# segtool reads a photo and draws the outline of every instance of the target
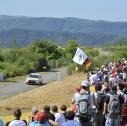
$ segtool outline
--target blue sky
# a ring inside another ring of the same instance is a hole
[[[127,21],[127,0],[0,0],[0,15],[10,15],[23,16],[42,17],[56,17],[60,18],[65,17],[74,17],[86,19],[102,20],[117,21]]]

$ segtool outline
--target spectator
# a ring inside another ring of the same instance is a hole
[[[127,66],[124,62],[123,67],[122,71],[123,69],[123,79],[127,79]]]
[[[127,89],[125,87],[124,92],[124,103],[127,107]]]
[[[32,121],[34,124],[34,119],[36,115],[39,111],[37,107],[33,107],[32,110],[32,118],[31,116],[27,116],[27,122],[29,125]]]
[[[74,111],[77,116],[77,114],[78,112],[76,104],[77,102],[77,100],[80,95],[80,88],[76,88],[76,91],[72,98],[72,111]]]
[[[81,84],[81,88],[79,97],[77,98],[77,102],[76,104],[78,108],[78,114],[76,115],[79,119],[81,121],[82,125],[88,126],[90,125],[90,121],[92,116],[92,109],[95,104],[95,98],[94,93],[93,95],[90,91],[90,84],[87,82],[89,81],[83,80]]]
[[[37,107],[33,107],[32,110],[32,121],[34,121],[34,118],[39,111]]]
[[[115,77],[112,76],[112,73],[109,77],[109,88],[111,88],[115,83]]]
[[[9,123],[12,121],[8,121],[5,125],[5,126],[9,126]],[[3,124],[3,126],[4,126],[4,125]]]
[[[127,90],[127,79],[123,79],[124,83],[124,86]]]
[[[64,115],[58,112],[58,107],[57,106],[53,106],[52,109],[52,110],[55,115],[55,122],[58,122],[59,126],[61,126],[65,121]]]
[[[55,118],[54,113],[53,115],[50,111],[50,106],[46,105],[45,105],[43,109],[46,115],[46,119],[50,120],[48,119],[55,121]]]
[[[0,126],[4,126],[4,124],[2,118],[0,116]]]
[[[124,105],[122,107],[122,112],[121,116],[122,122],[121,123],[122,125],[120,126],[125,126],[123,125],[127,124],[127,89],[124,89]]]
[[[94,115],[96,115],[94,120],[95,122],[95,126],[103,126],[103,121],[104,123],[103,116],[103,111],[104,101],[106,97],[106,94],[102,92],[102,85],[100,84],[95,86],[96,94],[95,92],[96,106],[96,114]]]
[[[81,123],[75,120],[74,121],[75,113],[72,111],[67,111],[66,113],[66,117],[67,121],[62,124],[62,126],[82,126]]]
[[[66,114],[67,106],[65,105],[63,105],[60,107],[63,114],[65,115]]]
[[[14,112],[15,119],[9,123],[9,126],[27,126],[26,121],[20,120],[20,118],[22,114],[20,109],[18,107]]]
[[[33,122],[29,125],[31,126],[50,126],[50,125],[46,119],[45,117],[45,113],[43,112],[38,112],[35,117],[34,120],[37,121],[33,123]]]
[[[120,95],[119,97],[117,94],[117,86],[113,86],[111,91],[109,95],[107,95],[105,101],[104,105],[104,109],[103,114],[107,116],[105,124],[105,126],[120,126],[120,119],[121,111],[121,107],[124,102],[122,96]]]
[[[123,91],[124,87],[124,84],[120,83],[118,85],[117,93],[118,95],[122,95],[123,97],[124,93]]]
[[[63,105],[60,107],[62,112],[61,115],[62,113],[66,122],[66,114],[67,106],[65,105]]]

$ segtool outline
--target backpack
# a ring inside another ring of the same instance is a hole
[[[108,106],[108,111],[109,115],[116,115],[120,114],[120,104],[118,95],[110,95],[110,100]]]
[[[98,111],[101,110],[103,110],[104,102],[104,101],[106,97],[106,95],[102,93],[97,93],[97,103],[96,107]]]
[[[87,94],[80,94],[80,96],[78,102],[78,106],[79,114],[82,115],[88,115],[89,111],[89,105],[90,107],[89,101],[90,97],[89,96],[91,95]]]

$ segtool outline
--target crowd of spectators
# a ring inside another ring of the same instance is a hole
[[[76,118],[81,122],[83,126],[88,126],[92,125],[97,126],[125,126],[127,123],[127,60],[124,58],[119,61],[115,61],[106,63],[99,68],[93,71],[90,71],[87,75],[87,79],[82,81],[81,85],[80,87],[76,89],[76,93],[73,95],[72,101],[73,107],[72,107],[76,115]],[[94,93],[90,91],[90,86],[94,86],[96,92],[94,92]]]
[[[58,106],[55,105],[51,107],[49,105],[45,105],[42,112],[37,107],[33,107],[32,110],[32,117],[28,116],[26,120],[21,120],[21,117],[22,113],[20,109],[16,109],[14,112],[14,120],[10,121],[5,124],[7,126],[126,126],[127,124],[127,60],[123,58],[119,61],[117,61],[106,63],[99,68],[93,71],[90,71],[87,75],[87,79],[82,81],[78,88],[76,88],[76,92],[72,97],[72,110],[67,110],[67,106],[65,105],[60,106],[60,110],[59,112]],[[95,92],[91,92],[90,87],[92,86],[96,87],[95,88]],[[0,126],[4,126],[2,119],[0,119]]]
[[[67,107],[66,105],[62,105],[60,108],[60,112],[58,112],[58,107],[56,105],[52,106],[52,112],[50,111],[50,107],[49,105],[45,105],[43,109],[43,111],[40,111],[37,107],[33,107],[32,110],[32,116],[29,116],[25,119],[27,120],[21,120],[21,116],[22,114],[21,109],[17,108],[14,112],[14,120],[10,121],[5,124],[5,126],[81,126],[81,125],[78,121],[74,120],[75,114],[73,111],[67,111]],[[4,126],[3,121],[2,123],[2,118],[1,121],[0,126]]]

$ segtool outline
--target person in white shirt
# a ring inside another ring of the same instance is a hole
[[[60,126],[65,122],[65,118],[63,114],[58,112],[58,107],[54,105],[52,108],[52,110],[55,116],[55,123],[56,121],[59,125]]]
[[[20,120],[21,114],[22,114],[20,109],[16,109],[14,112],[15,119],[9,123],[9,126],[27,126],[26,122],[22,120]]]

